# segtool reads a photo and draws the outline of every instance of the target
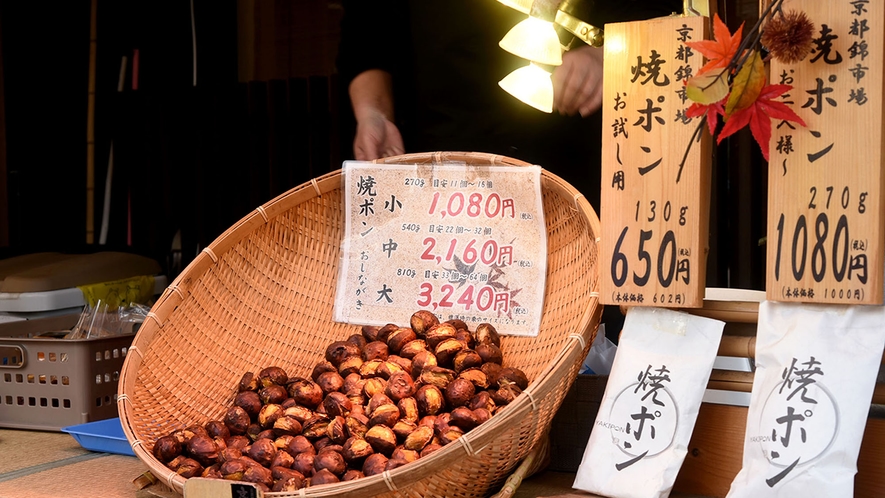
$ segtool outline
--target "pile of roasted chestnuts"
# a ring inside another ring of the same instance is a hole
[[[472,330],[460,319],[440,323],[435,314],[422,309],[411,316],[409,328],[390,324],[381,327],[364,326],[361,333],[328,345],[324,360],[315,366],[309,378],[290,377],[285,370],[275,365],[243,375],[232,404],[222,418],[174,431],[153,443],[153,456],[186,479],[195,476],[253,482],[266,491],[292,491],[308,486],[351,480],[397,468],[445,446],[484,422],[528,387],[528,379],[520,369],[504,366],[499,334],[491,324],[481,323]]]

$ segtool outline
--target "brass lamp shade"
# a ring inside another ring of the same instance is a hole
[[[521,101],[543,112],[552,113],[553,97],[553,86],[550,73],[544,69],[534,64],[530,64],[513,71],[499,82],[500,87]]]

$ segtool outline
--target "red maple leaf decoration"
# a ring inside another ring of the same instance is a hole
[[[692,118],[706,115],[707,122],[709,129],[711,135],[715,135],[715,130],[718,123],[718,116],[725,116],[725,104],[728,98],[728,95],[721,100],[712,104],[708,104],[706,105],[695,102],[686,110],[686,116]]]
[[[688,46],[698,51],[708,59],[708,62],[699,70],[698,75],[712,69],[727,67],[735,55],[741,43],[743,23],[737,30],[734,35],[730,34],[728,28],[716,14],[714,17],[714,36],[715,40],[707,40],[687,42]]]
[[[733,113],[726,121],[718,138],[717,143],[749,124],[752,135],[759,145],[765,160],[769,161],[769,143],[771,136],[771,119],[778,119],[791,121],[806,127],[804,121],[791,109],[783,103],[771,100],[790,90],[792,85],[765,85],[754,103],[747,108]],[[722,103],[712,104],[714,106]]]

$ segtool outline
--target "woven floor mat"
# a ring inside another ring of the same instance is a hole
[[[57,497],[72,498],[117,497],[134,498],[137,491],[131,480],[147,470],[146,466],[136,457],[93,452],[83,449],[69,434],[16,430],[0,430],[0,498],[44,498]]]

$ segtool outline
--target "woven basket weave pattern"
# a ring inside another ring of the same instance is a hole
[[[360,327],[332,322],[341,236],[344,230],[342,176],[340,170],[293,189],[264,205],[225,232],[198,256],[165,291],[136,337],[121,374],[118,406],[124,430],[136,453],[155,474],[181,493],[185,481],[154,458],[151,451],[154,440],[178,428],[221,418],[235,397],[234,387],[244,372],[277,364],[291,375],[307,377],[330,343],[358,332]],[[277,496],[408,496],[483,497],[498,487],[549,428],[550,422],[571,385],[595,333],[601,310],[596,301],[598,219],[584,198],[563,181],[545,171],[542,175],[542,193],[548,236],[548,264],[544,311],[538,337],[503,337],[504,363],[524,369],[532,384],[522,396],[466,436],[427,457],[387,473],[340,484],[308,488],[304,493],[271,493]],[[478,153],[437,153],[401,156],[384,160],[389,163],[449,163],[526,165],[518,160]],[[407,317],[390,317],[394,323],[409,323]]]

